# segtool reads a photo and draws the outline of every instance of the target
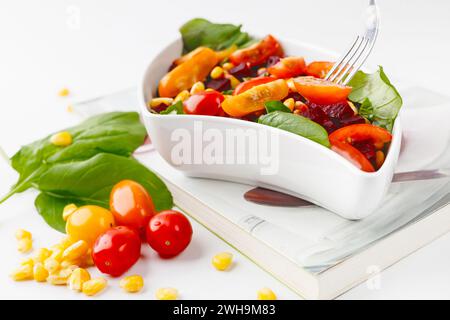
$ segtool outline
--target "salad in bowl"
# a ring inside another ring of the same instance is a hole
[[[296,195],[325,207],[347,218],[358,219],[371,213],[381,201],[390,183],[400,147],[401,134],[400,125],[396,119],[402,104],[401,96],[389,80],[381,66],[373,73],[357,72],[347,85],[336,84],[324,79],[333,66],[333,57],[317,47],[283,40],[270,34],[259,38],[253,38],[241,30],[241,26],[212,23],[204,19],[193,19],[180,28],[181,38],[172,43],[153,59],[144,76],[141,97],[144,121],[155,147],[168,162],[190,176],[222,179],[254,184]],[[211,166],[193,163],[185,164],[174,163],[171,153],[174,145],[170,135],[176,128],[186,128],[194,132],[191,124],[199,120],[204,126],[224,130],[231,128],[254,128],[281,134],[279,153],[280,167],[276,175],[265,177],[247,165],[240,166],[215,163]],[[369,202],[362,193],[371,193]]]

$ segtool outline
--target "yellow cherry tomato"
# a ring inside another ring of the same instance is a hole
[[[197,82],[204,81],[211,71],[219,62],[219,58],[215,51],[209,48],[201,47],[188,54],[180,59],[177,60],[180,64],[164,76],[160,81],[158,88],[159,95],[162,97],[168,97],[172,98],[184,90],[188,90]]]
[[[112,213],[108,209],[93,205],[86,205],[79,208],[69,216],[66,225],[66,232],[72,241],[76,241],[83,240],[87,242],[90,247],[93,244],[98,236],[115,225]]]
[[[225,100],[222,103],[222,109],[228,114],[234,117],[241,117],[257,111],[264,110],[266,101],[281,100],[287,96],[289,92],[289,89],[284,78],[269,82],[257,85],[239,94],[231,96],[227,96]]]

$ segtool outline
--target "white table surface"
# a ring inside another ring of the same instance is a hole
[[[246,30],[283,35],[342,51],[353,38],[358,18],[367,1],[353,0],[301,0],[253,1],[229,0],[225,2],[192,0],[188,1],[113,1],[63,0],[21,1],[0,1],[0,146],[11,156],[20,146],[56,130],[76,123],[78,119],[65,110],[70,103],[136,85],[139,77],[150,56],[169,39],[176,37],[179,25],[191,17],[205,17],[215,21],[243,23]],[[383,65],[387,73],[445,93],[449,91],[450,21],[448,17],[450,3],[445,0],[379,0],[382,13],[382,30],[370,62]],[[296,295],[244,257],[235,252],[235,265],[231,271],[223,273],[216,272],[209,264],[213,253],[225,250],[235,251],[204,228],[194,223],[194,240],[185,253],[173,260],[161,260],[148,249],[144,250],[145,259],[129,272],[145,274],[146,290],[139,295],[126,295],[117,288],[117,280],[110,280],[111,285],[99,298],[125,299],[130,298],[151,299],[157,287],[170,286],[179,288],[182,299],[237,299],[254,298],[257,289],[264,286],[272,288],[281,299],[297,299]],[[450,233],[381,273],[378,287],[364,283],[342,295],[342,299],[450,298]],[[2,262],[0,266],[0,298],[19,298],[74,299],[83,297],[64,288],[37,284],[33,282],[15,283],[7,276],[22,256],[15,249],[14,231],[20,227],[28,229],[34,233],[36,247],[50,245],[62,236],[47,227],[34,208],[33,203],[36,192],[28,191],[12,198],[0,207],[0,240],[2,251]],[[0,194],[4,194],[17,177],[5,163],[0,163]],[[68,87],[72,94],[66,98],[58,97],[57,92],[63,87]]]

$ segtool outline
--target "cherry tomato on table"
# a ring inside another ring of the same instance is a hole
[[[207,91],[192,95],[188,99],[183,102],[183,109],[186,114],[207,115],[213,116],[218,114],[220,110],[220,106],[222,101],[224,100],[224,96],[220,93],[216,91]]]
[[[293,79],[295,87],[300,94],[307,99],[313,103],[326,105],[346,101],[348,96],[353,88],[347,86],[336,84],[330,81],[324,80],[308,76],[306,77],[298,77]]]
[[[105,273],[115,277],[120,276],[136,263],[140,256],[141,242],[138,232],[133,229],[123,226],[119,226],[108,230],[97,238],[92,250],[92,258],[97,268],[103,273]]]
[[[123,180],[115,185],[112,190],[110,196],[110,207],[111,211],[114,216],[117,225],[127,226],[135,229],[139,231],[145,227],[150,219],[155,213],[154,205],[151,197],[143,186],[136,182],[131,180]]]
[[[287,57],[282,59],[274,65],[267,68],[267,71],[272,75],[279,78],[289,78],[304,75],[306,71],[306,66],[305,61],[303,57]]]
[[[192,236],[192,228],[188,219],[180,212],[172,210],[167,210],[159,213],[152,218],[149,223],[146,230],[146,236],[148,244],[163,257],[172,257],[177,255],[183,251],[190,243]]]
[[[233,95],[237,95],[246,91],[254,87],[255,86],[271,82],[277,80],[277,78],[271,77],[258,77],[260,78],[256,78],[243,82],[242,82],[237,86],[236,87],[233,92]]]
[[[229,59],[234,65],[238,65],[242,63],[248,63],[252,66],[256,66],[261,64],[265,62],[270,56],[278,56],[282,57],[284,55],[282,47],[279,43],[272,35],[269,35],[260,41],[246,48],[234,51],[229,57]]]
[[[307,65],[306,69],[306,73],[308,76],[312,76],[318,78],[324,78],[334,65],[334,62],[322,61],[315,61]]]
[[[84,240],[91,246],[99,235],[115,225],[114,217],[110,211],[102,207],[90,205],[80,207],[68,217],[66,224],[66,233],[72,241]]]

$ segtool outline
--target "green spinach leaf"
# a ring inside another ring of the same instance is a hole
[[[352,91],[349,96],[350,100],[360,104],[359,111],[361,115],[369,120],[375,125],[379,126],[391,131],[395,120],[402,105],[402,98],[394,86],[393,86],[384,72],[383,68],[380,66],[378,70],[372,74],[368,74],[361,71],[357,72],[348,85],[353,87]]]
[[[109,195],[114,185],[121,180],[128,179],[138,182],[148,191],[151,196],[157,211],[169,209],[173,206],[172,196],[162,180],[134,158],[105,153],[101,153],[89,159],[52,165],[34,184],[41,192],[35,202],[36,208],[49,225],[63,232],[62,210],[68,203],[74,203],[78,205],[89,204],[98,205],[107,208],[109,207]]]
[[[241,25],[223,24],[217,24],[201,18],[195,18],[184,24],[180,29],[183,41],[184,52],[189,52],[200,46],[206,46],[216,50],[222,50],[227,48],[234,44],[238,46],[243,46],[252,40],[248,33],[241,31]]]
[[[144,126],[140,123],[138,113],[134,112],[111,112],[92,117],[88,119],[79,125],[65,130],[72,134],[73,141],[71,145],[64,147],[55,146],[50,141],[50,136],[32,143],[21,148],[11,159],[12,166],[19,174],[19,179],[7,196],[0,200],[0,204],[15,193],[24,191],[32,186],[40,177],[44,173],[54,164],[88,159],[99,153],[110,153],[128,157],[138,147],[143,143],[146,133]]]
[[[265,104],[266,112],[269,113],[276,111],[279,111],[291,113],[291,110],[287,107],[280,101],[266,101]]]
[[[282,130],[288,131],[314,141],[327,147],[330,147],[330,144],[327,131],[320,125],[313,121],[305,117],[291,113],[284,112],[280,111],[275,111],[264,115],[259,118],[258,122],[262,124],[278,128]]]

